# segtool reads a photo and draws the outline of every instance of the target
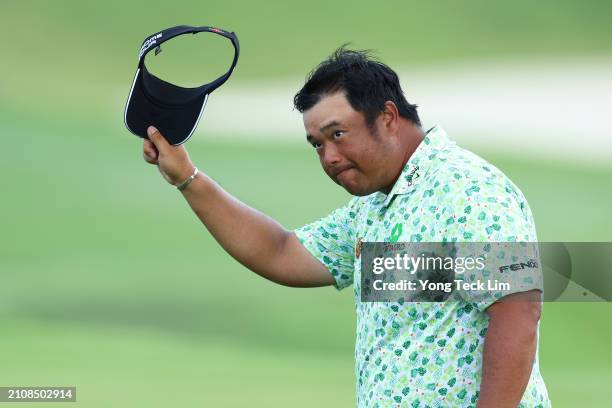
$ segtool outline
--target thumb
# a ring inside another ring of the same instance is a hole
[[[147,130],[148,137],[151,142],[153,143],[158,150],[159,151],[165,150],[169,145],[167,141],[155,126],[149,126]]]

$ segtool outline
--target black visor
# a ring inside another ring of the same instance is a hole
[[[146,38],[140,49],[138,66],[126,105],[125,112],[125,124],[130,132],[142,138],[147,138],[147,128],[151,125],[155,126],[171,144],[178,145],[187,141],[196,128],[210,93],[223,84],[230,76],[237,62],[239,54],[239,43],[235,33],[211,27],[176,26],[162,31]],[[234,47],[234,57],[230,68],[225,74],[210,83],[194,88],[185,88],[174,85],[156,77],[148,71],[144,63],[145,55],[153,49],[159,50],[159,46],[164,42],[179,35],[200,32],[209,32],[218,34],[229,39]]]

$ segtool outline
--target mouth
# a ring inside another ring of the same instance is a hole
[[[346,167],[338,169],[337,169],[334,171],[333,171],[332,175],[335,180],[339,180],[338,179],[341,175],[345,174],[349,171],[355,167],[350,166],[352,167]]]
[[[346,168],[339,169],[334,172],[333,177],[336,182],[337,183],[340,179],[344,175],[348,174],[354,167],[344,167]]]

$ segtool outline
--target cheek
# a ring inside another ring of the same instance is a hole
[[[326,172],[326,168],[325,167],[323,158],[324,158],[322,154],[318,151],[317,152],[318,158],[322,169]]]
[[[386,166],[391,158],[388,154],[375,146],[371,146],[365,153],[361,161],[362,166],[360,174],[362,183],[367,181],[368,187],[377,186],[383,182],[387,177],[388,170]]]
[[[386,159],[384,157],[376,147],[375,145],[367,145],[357,153],[356,152],[358,162],[365,173],[369,174],[376,173],[380,166],[382,160]]]

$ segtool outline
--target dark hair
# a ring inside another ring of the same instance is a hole
[[[384,102],[389,101],[394,102],[398,109],[400,116],[405,118],[417,125],[422,126],[416,109],[417,105],[410,104],[406,99],[401,88],[397,74],[390,68],[373,57],[371,51],[365,50],[353,50],[347,49],[345,44],[339,48],[331,55],[308,74],[306,82],[300,91],[294,96],[294,106],[301,113],[313,107],[324,96],[342,90],[353,109],[363,113],[368,126],[372,126],[377,117],[384,109]]]

